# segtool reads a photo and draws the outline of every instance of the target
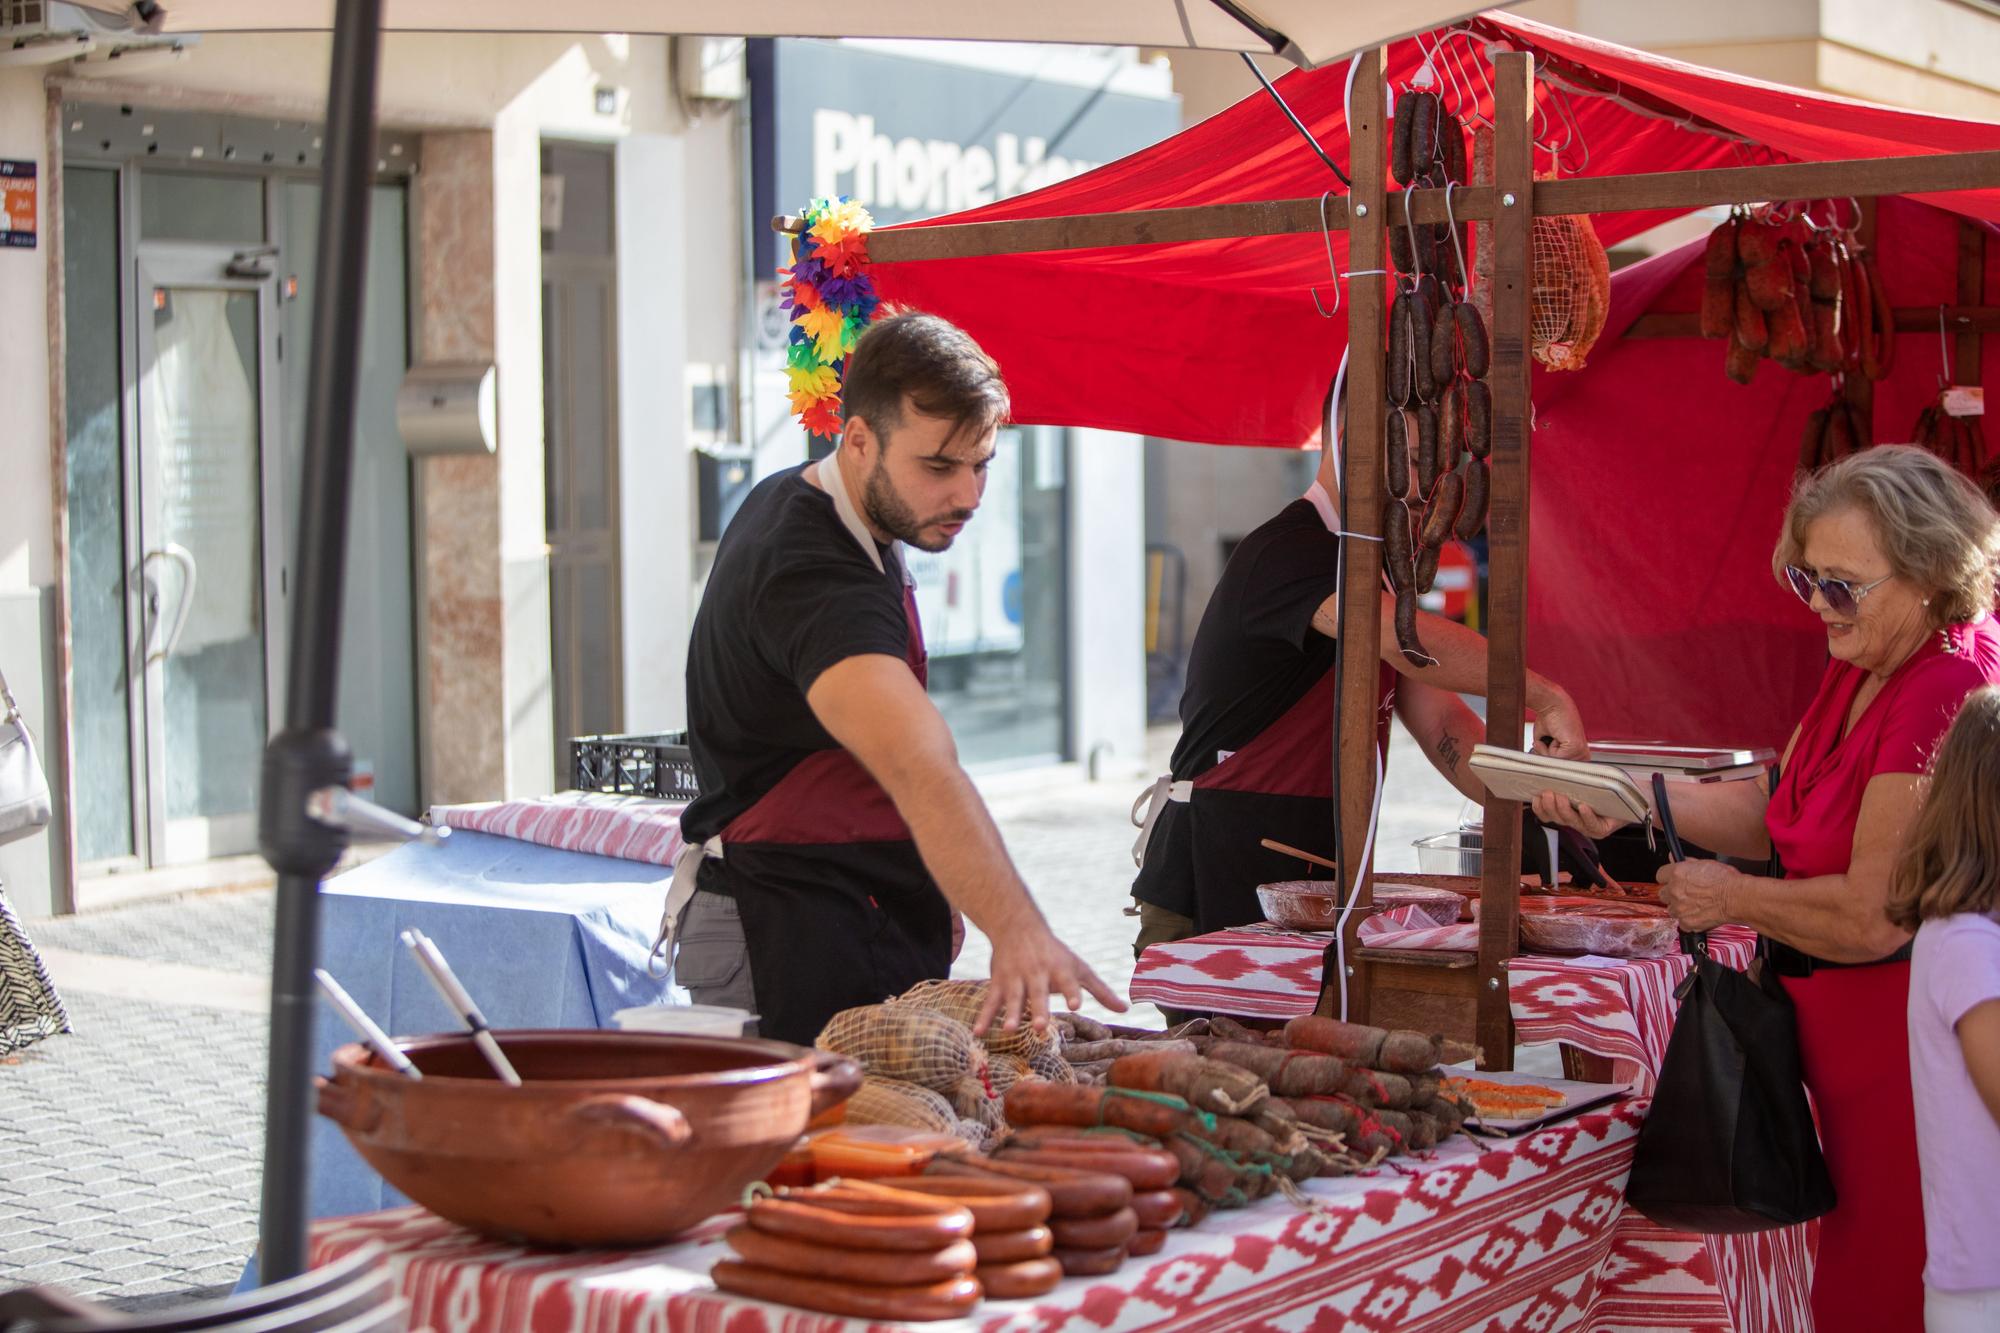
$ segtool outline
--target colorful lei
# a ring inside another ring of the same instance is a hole
[[[841,431],[841,383],[846,359],[869,322],[883,311],[872,280],[867,274],[866,237],[873,220],[859,204],[847,199],[832,200],[814,199],[803,215],[804,226],[793,242],[793,265],[779,269],[781,302],[792,320],[786,356],[790,406],[809,435],[836,439]]]

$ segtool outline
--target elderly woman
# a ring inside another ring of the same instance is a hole
[[[1677,827],[1687,838],[1735,859],[1775,858],[1772,875],[1747,874],[1719,861],[1694,861],[1663,868],[1661,898],[1683,928],[1697,931],[1735,922],[1758,930],[1797,1010],[1802,1059],[1839,1203],[1823,1223],[1812,1297],[1818,1331],[1921,1329],[1924,1245],[1905,1021],[1910,936],[1884,915],[1891,866],[1917,803],[1918,775],[1967,694],[2000,678],[2000,634],[1993,617],[2000,517],[1972,484],[1920,448],[1887,445],[1844,459],[1797,483],[1773,558],[1773,571],[1824,623],[1831,661],[1811,703],[1787,745],[1774,791],[1763,782],[1676,786],[1671,797]],[[1557,794],[1545,793],[1533,803],[1538,816],[1600,838],[1618,825]]]

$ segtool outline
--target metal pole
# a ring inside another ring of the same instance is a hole
[[[312,971],[318,960],[318,886],[346,846],[347,834],[307,816],[309,794],[350,780],[352,755],[334,727],[356,392],[374,157],[374,120],[382,0],[338,0],[329,77],[297,555],[297,596],[292,609],[285,728],[267,746],[261,777],[259,839],[264,858],[278,871],[259,1272],[266,1285],[306,1270],[307,1179],[314,1016]]]

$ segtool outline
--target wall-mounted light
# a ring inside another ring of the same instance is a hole
[[[615,115],[618,108],[618,91],[615,87],[599,86],[594,90],[594,109],[598,115]]]

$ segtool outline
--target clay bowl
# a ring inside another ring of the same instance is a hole
[[[861,1068],[845,1057],[765,1040],[586,1029],[496,1032],[524,1083],[517,1089],[498,1082],[466,1033],[400,1040],[423,1079],[399,1076],[358,1043],[335,1050],[333,1078],[318,1080],[318,1110],[339,1124],[359,1154],[395,1188],[447,1219],[490,1236],[553,1246],[636,1246],[660,1243],[739,1201],[742,1189],[774,1168],[814,1115],[846,1099],[860,1084]]]

